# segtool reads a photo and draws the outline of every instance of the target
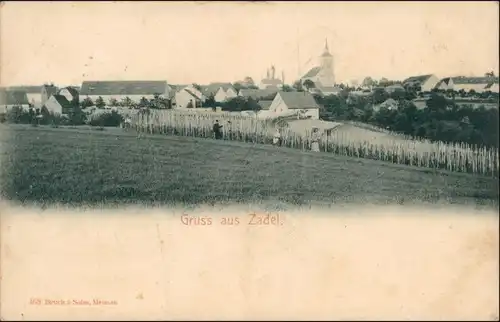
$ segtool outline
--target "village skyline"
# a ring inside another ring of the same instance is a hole
[[[498,73],[498,25],[497,4],[492,2],[456,3],[370,3],[218,3],[210,4],[178,3],[108,3],[104,2],[24,3],[4,3],[1,11],[2,73],[0,81],[2,86],[35,85],[46,83],[77,85],[89,80],[165,80],[173,84],[224,82],[235,82],[249,76],[257,82],[266,76],[266,68],[275,65],[278,77],[285,76],[285,83],[291,84],[315,64],[327,38],[334,58],[334,71],[338,83],[347,83],[353,80],[359,81],[368,76],[378,80],[383,77],[393,80],[402,80],[413,75],[432,74],[444,77],[455,76],[481,76],[490,71]]]

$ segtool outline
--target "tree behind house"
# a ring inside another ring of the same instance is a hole
[[[82,108],[85,108],[93,106],[94,104],[91,98],[87,97],[83,100],[82,100],[80,104]]]
[[[103,109],[106,105],[102,97],[100,95],[96,100],[95,104],[97,108]]]

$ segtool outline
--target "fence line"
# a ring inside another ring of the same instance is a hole
[[[320,151],[346,156],[380,160],[399,164],[403,164],[420,167],[443,169],[456,172],[464,172],[498,177],[499,159],[498,149],[479,148],[463,143],[448,144],[441,142],[432,142],[425,140],[406,140],[396,139],[379,143],[346,134],[347,133],[334,131],[328,136],[324,135],[320,143]],[[278,126],[271,120],[259,120],[255,118],[221,113],[190,113],[160,110],[150,110],[143,113],[138,113],[132,116],[132,124],[138,132],[154,133],[168,135],[190,136],[205,138],[213,138],[212,126],[217,119],[223,126],[223,139],[228,140],[266,144],[272,144],[273,136]],[[300,135],[288,128],[281,127],[282,146],[306,150],[310,149],[311,144],[310,133]]]

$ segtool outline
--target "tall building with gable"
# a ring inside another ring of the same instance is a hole
[[[311,80],[318,87],[332,87],[335,85],[334,66],[334,61],[333,56],[330,52],[328,46],[328,42],[329,41],[325,40],[325,45],[324,50],[319,59],[319,66],[313,67],[300,79],[303,84],[307,80]]]

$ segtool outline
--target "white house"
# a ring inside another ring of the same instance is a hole
[[[24,109],[29,107],[28,97],[26,93],[21,91],[15,91],[3,89],[0,89],[0,113],[4,113],[13,107],[16,106],[20,107]]]
[[[442,90],[452,90],[454,89],[454,85],[453,80],[451,77],[448,77],[441,80],[436,84],[435,89]]]
[[[185,87],[184,88],[188,90],[201,100],[203,103],[206,99],[206,96],[203,94],[201,90],[199,90],[195,84],[190,84]]]
[[[113,98],[119,102],[127,98],[129,98],[132,102],[139,103],[143,97],[149,100],[154,98],[156,94],[163,98],[169,99],[171,96],[171,88],[166,81],[83,81],[79,95],[80,102],[88,98],[89,98],[94,102],[99,97],[101,97],[107,105]]]
[[[234,88],[231,83],[211,83],[203,88],[203,96],[204,94],[207,98],[208,97],[212,95],[214,96],[215,101],[219,103],[224,102],[231,98],[237,97],[238,95],[237,91]]]
[[[196,93],[195,93],[186,87],[175,93],[174,99],[172,103],[172,108],[177,109],[195,108],[201,106],[202,102],[201,93],[199,97]]]
[[[49,99],[46,101],[44,105],[47,110],[52,113],[57,114],[68,114],[68,113],[72,106],[71,105],[70,101],[63,95],[59,94],[54,94],[56,95],[51,95]]]
[[[439,81],[439,80],[436,76],[432,74],[431,74],[426,75],[414,76],[408,78],[403,81],[403,85],[406,87],[407,86],[411,86],[420,87],[420,91],[423,92],[429,92],[433,89],[435,88]]]
[[[279,91],[269,107],[269,112],[275,116],[288,115],[297,115],[297,118],[304,118],[319,119],[319,107],[314,98],[310,93],[306,92],[287,92]]]
[[[44,84],[42,87],[41,105],[44,105],[47,100],[53,95],[57,94],[58,90],[58,89],[55,85],[51,84]]]
[[[69,86],[67,87],[61,88],[58,92],[59,95],[63,95],[69,102],[76,101],[74,102],[79,102],[79,93],[77,89],[73,87]]]

